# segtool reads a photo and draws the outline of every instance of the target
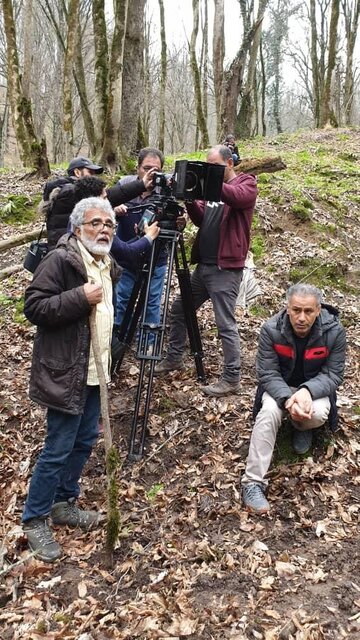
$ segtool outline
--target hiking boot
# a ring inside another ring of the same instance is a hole
[[[184,365],[181,359],[172,359],[167,356],[167,357],[162,360],[159,364],[155,366],[154,371],[154,375],[159,375],[173,371],[182,369]]]
[[[293,427],[292,436],[292,445],[295,453],[300,454],[304,454],[310,449],[312,444],[313,436],[312,430],[299,430]]]
[[[33,518],[27,521],[23,525],[23,530],[27,538],[30,549],[34,552],[36,557],[42,561],[51,563],[62,557],[62,550],[59,544],[54,540],[52,532],[48,524],[48,520],[45,516],[38,518]]]
[[[84,530],[87,531],[95,527],[104,519],[102,515],[97,512],[89,510],[81,510],[75,503],[75,498],[72,498],[67,501],[55,503],[52,508],[51,513],[51,517],[54,524],[59,525],[67,525],[73,528],[79,527]]]
[[[240,391],[240,383],[239,381],[232,383],[220,378],[218,382],[208,385],[200,387],[205,394],[209,396],[220,397],[234,394],[238,394]]]
[[[258,484],[254,483],[252,483],[243,486],[242,490],[242,494],[243,502],[248,511],[259,514],[265,513],[270,510],[270,506],[264,494],[262,487]]]

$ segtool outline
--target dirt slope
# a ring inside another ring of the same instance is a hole
[[[44,412],[26,398],[34,329],[22,320],[21,299],[29,277],[23,272],[1,283],[0,305],[1,393],[0,427],[1,431],[0,514],[3,542],[0,548],[0,621],[2,639],[144,639],[166,638],[260,640],[292,639],[305,640],[360,638],[359,455],[359,276],[360,131],[308,132],[246,146],[241,155],[281,155],[287,164],[287,172],[260,177],[258,211],[253,233],[258,279],[264,292],[254,307],[238,317],[243,353],[243,392],[238,398],[206,399],[199,390],[190,355],[185,370],[154,383],[147,455],[141,463],[131,464],[125,459],[139,366],[132,353],[126,358],[120,376],[111,388],[111,420],[123,463],[120,475],[120,504],[122,527],[113,569],[106,569],[102,552],[104,537],[102,530],[86,534],[57,528],[55,535],[66,551],[63,560],[50,567],[31,558],[19,525],[28,480],[43,439]],[[288,284],[303,278],[321,285],[327,301],[338,307],[347,330],[349,344],[345,380],[339,394],[340,429],[335,436],[320,431],[311,455],[303,460],[291,454],[287,429],[280,437],[271,474],[269,497],[272,508],[270,516],[252,517],[243,510],[239,494],[239,477],[244,467],[251,428],[251,411],[255,388],[254,361],[258,333],[264,318],[278,310]],[[104,448],[101,438],[83,478],[83,506],[105,508]],[[209,304],[198,315],[204,343],[205,363],[210,381],[219,374],[219,346]],[[0,176],[1,196],[19,187],[18,176]],[[20,227],[1,224],[1,237],[24,230]],[[38,191],[39,185],[26,185],[30,193]],[[19,260],[13,255],[5,260]]]

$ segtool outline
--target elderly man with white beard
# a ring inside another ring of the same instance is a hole
[[[49,517],[54,524],[89,530],[100,522],[99,514],[95,511],[81,509],[76,503],[80,493],[79,480],[97,438],[100,412],[100,399],[99,384],[91,341],[89,318],[92,311],[96,306],[96,325],[105,377],[110,381],[111,342],[114,312],[113,305],[113,288],[119,273],[109,254],[115,230],[115,215],[108,201],[98,198],[88,198],[80,201],[75,207],[70,217],[72,232],[61,239],[55,249],[46,256],[37,269],[32,282],[26,290],[24,312],[28,320],[37,326],[33,351],[30,384],[30,399],[47,408],[47,432],[44,445],[36,464],[30,484],[23,515],[23,527],[30,547],[38,558],[46,562],[53,562],[62,556],[61,546],[55,541],[49,523]]]

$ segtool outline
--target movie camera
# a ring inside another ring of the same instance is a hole
[[[158,221],[160,228],[167,229],[176,229],[176,219],[184,213],[184,206],[179,204],[177,200],[184,201],[203,200],[220,201],[225,167],[221,165],[217,165],[199,161],[178,160],[175,164],[175,170],[173,174],[167,174],[156,171],[153,175],[153,194],[148,200],[138,228],[142,234],[145,220],[148,224]]]

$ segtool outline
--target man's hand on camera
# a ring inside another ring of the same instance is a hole
[[[144,174],[144,175],[142,179],[145,187],[146,191],[151,191],[153,187],[153,174],[157,171],[159,171],[154,167],[150,169]]]
[[[176,225],[177,231],[181,232],[185,229],[187,221],[187,216],[185,215],[180,215],[176,220]]]
[[[156,239],[160,232],[160,227],[159,227],[157,222],[152,223],[149,227],[148,222],[144,222],[144,232],[146,236],[152,240],[152,241]]]
[[[114,211],[117,216],[123,216],[127,214],[128,207],[124,204],[122,204],[115,207],[114,206]]]

